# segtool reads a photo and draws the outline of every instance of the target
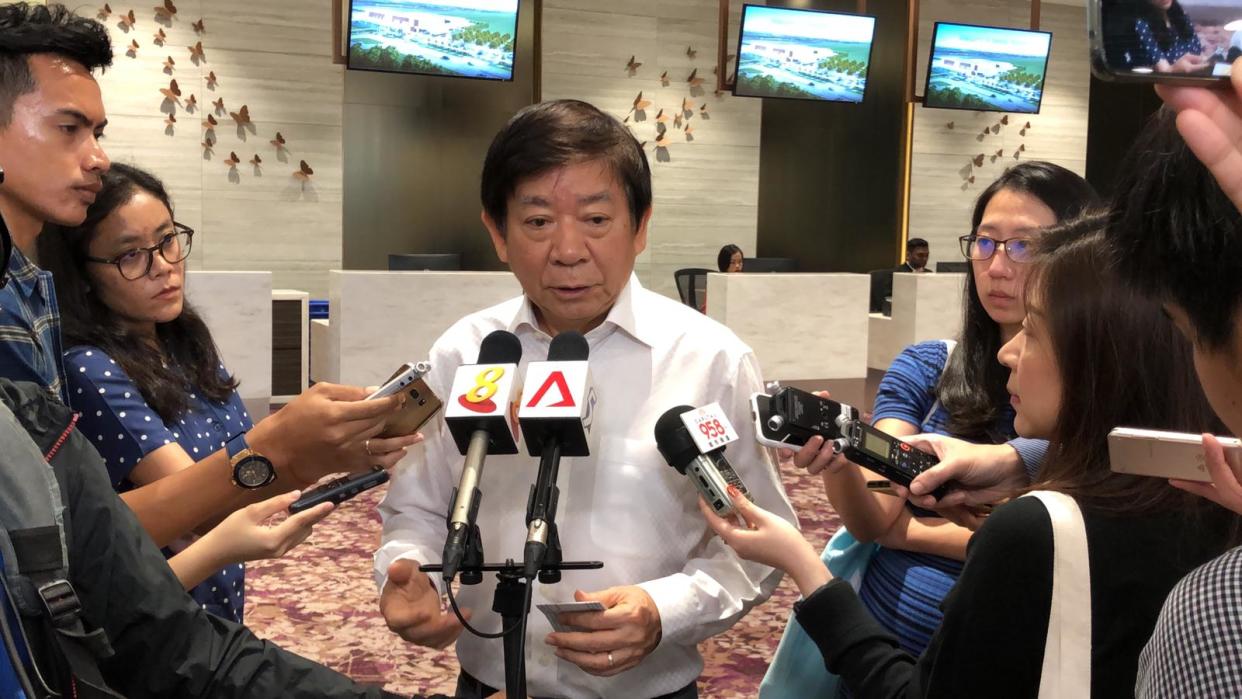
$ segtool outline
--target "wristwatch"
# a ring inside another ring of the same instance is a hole
[[[227,453],[232,469],[232,482],[240,488],[251,489],[261,488],[270,484],[277,478],[274,467],[270,460],[250,448],[245,438],[245,433],[240,433],[227,441],[226,445]]]

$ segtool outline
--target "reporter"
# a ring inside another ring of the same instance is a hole
[[[1060,653],[1090,657],[1090,689],[1093,696],[1118,696],[1133,686],[1138,654],[1155,621],[1162,600],[1181,574],[1225,548],[1232,523],[1217,510],[1157,479],[1111,473],[1106,435],[1118,423],[1184,431],[1213,428],[1215,419],[1191,372],[1190,348],[1156,306],[1127,291],[1109,270],[1107,242],[1088,220],[1045,232],[1028,287],[1024,329],[1001,350],[1000,358],[1011,371],[1008,387],[1014,396],[1016,429],[1024,436],[1049,438],[1051,448],[1034,487],[1071,495],[1084,517],[1090,579],[1091,647],[1062,646]],[[700,505],[714,530],[744,558],[783,569],[793,577],[805,599],[794,606],[798,621],[820,648],[828,670],[841,676],[855,697],[980,696],[1034,697],[1039,693],[1050,620],[1054,612],[1052,522],[1040,499],[1020,498],[996,509],[973,538],[960,579],[944,602],[944,619],[924,654],[916,658],[899,649],[897,639],[871,619],[855,592],[843,580],[830,581],[813,548],[797,542],[798,533],[740,498],[734,498],[750,529],[725,522]]]
[[[966,281],[962,337],[954,344],[943,341],[922,342],[906,348],[893,362],[879,385],[874,411],[874,426],[897,437],[934,432],[994,446],[991,457],[1020,469],[1028,462],[1037,467],[1043,445],[1017,441],[1005,386],[1006,372],[996,360],[997,350],[1018,332],[1025,313],[1024,294],[1031,252],[1043,228],[1077,216],[1095,204],[1095,193],[1084,179],[1066,169],[1050,163],[1031,160],[1008,169],[979,196],[972,215],[970,234],[962,237],[963,254],[971,260]],[[846,530],[858,541],[880,543],[862,575],[859,597],[879,622],[899,636],[903,649],[916,655],[924,650],[941,619],[940,604],[960,573],[971,531],[932,512],[911,510],[905,499],[867,490],[865,472],[839,455],[819,437],[794,454],[794,464],[813,473],[822,472],[827,493]],[[1019,446],[1031,446],[1024,461],[1017,451]]]
[[[271,499],[247,516],[243,506],[260,497],[266,498],[323,474],[323,465],[295,473],[303,464],[289,464],[286,477],[248,491],[221,479],[231,502],[213,511],[200,493],[165,485],[178,474],[232,451],[268,427],[265,420],[254,426],[236,390],[237,381],[226,372],[207,326],[184,298],[185,269],[195,232],[173,220],[171,201],[161,181],[134,166],[117,164],[102,176],[102,186],[81,225],[51,230],[39,239],[40,261],[51,271],[57,295],[65,302],[63,313],[68,392],[72,407],[81,414],[77,425],[103,457],[113,486],[160,544],[171,543],[165,554],[189,557],[172,566],[198,603],[211,612],[240,623],[244,605],[244,561],[262,557],[264,550],[283,553],[291,543],[305,539],[311,525],[329,512],[325,507],[287,521],[275,536],[254,517],[255,511],[275,514]],[[353,447],[359,454],[372,453],[376,462],[391,466],[417,437],[370,439]],[[234,511],[227,535],[217,534],[204,542],[170,541]],[[330,416],[305,415],[326,431],[332,428]],[[203,576],[200,569],[209,561],[219,565],[214,575]],[[165,513],[186,509],[199,517],[169,517]],[[360,421],[359,427],[371,431],[373,419]],[[153,489],[161,491],[157,501],[148,496]],[[296,415],[303,406],[290,405]]]
[[[1160,87],[1159,92],[1169,107],[1154,118],[1121,168],[1108,229],[1115,240],[1118,265],[1131,285],[1160,302],[1193,345],[1195,366],[1208,400],[1231,432],[1242,435],[1242,276],[1237,265],[1242,258],[1242,158],[1242,63],[1235,62],[1231,90]],[[1136,693],[1137,697],[1233,696],[1242,688],[1242,648],[1237,641],[1237,629],[1242,620],[1242,548],[1236,548],[1189,574],[1170,594],[1140,662]],[[1204,438],[1205,457],[1214,482],[1210,485],[1172,483],[1242,514],[1242,463],[1227,460],[1215,439]]]

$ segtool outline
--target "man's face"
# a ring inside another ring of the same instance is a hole
[[[15,99],[11,121],[0,129],[0,166],[4,167],[5,177],[0,196],[17,215],[41,222],[76,225],[82,222],[101,185],[100,177],[111,165],[99,142],[106,121],[98,83],[80,63],[52,54],[39,54],[29,57],[28,62],[36,87]]]
[[[907,261],[912,268],[917,269],[922,269],[926,267],[929,259],[929,248],[925,246],[920,246],[910,250],[907,256]]]
[[[1234,316],[1234,334],[1229,347],[1221,349],[1212,349],[1201,346],[1193,326],[1184,310],[1175,303],[1165,303],[1165,309],[1177,327],[1192,343],[1195,368],[1205,394],[1213,410],[1233,435],[1242,435],[1242,308]]]
[[[534,306],[546,330],[553,334],[571,329],[584,333],[601,323],[630,278],[637,255],[645,248],[650,209],[635,228],[624,191],[605,161],[593,160],[562,166],[519,182],[508,203],[504,232],[484,212],[483,219],[500,259],[508,264]]]

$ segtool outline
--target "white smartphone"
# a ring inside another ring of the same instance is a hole
[[[431,367],[429,362],[424,361],[416,363],[406,363],[387,381],[364,400],[373,400],[397,394],[430,371]]]
[[[1118,473],[1205,482],[1211,482],[1211,476],[1206,466],[1201,435],[1136,428],[1114,428],[1108,436],[1111,471]],[[1217,437],[1227,452],[1242,454],[1242,441],[1228,437]]]

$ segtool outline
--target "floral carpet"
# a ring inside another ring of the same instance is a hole
[[[384,493],[381,487],[345,504],[316,529],[310,540],[281,559],[253,564],[248,572],[246,622],[257,634],[292,651],[325,664],[361,682],[384,685],[389,691],[404,694],[454,691],[458,669],[452,647],[440,652],[407,644],[388,630],[378,612],[377,596],[371,573],[371,556],[379,540],[380,522],[376,506]],[[777,645],[798,593],[787,577],[770,600],[753,610],[730,630],[701,644],[706,668],[699,680],[699,694],[706,699],[747,699],[757,696],[759,684]],[[840,522],[824,494],[822,482],[787,464],[782,467],[782,478],[809,541],[821,549]]]

